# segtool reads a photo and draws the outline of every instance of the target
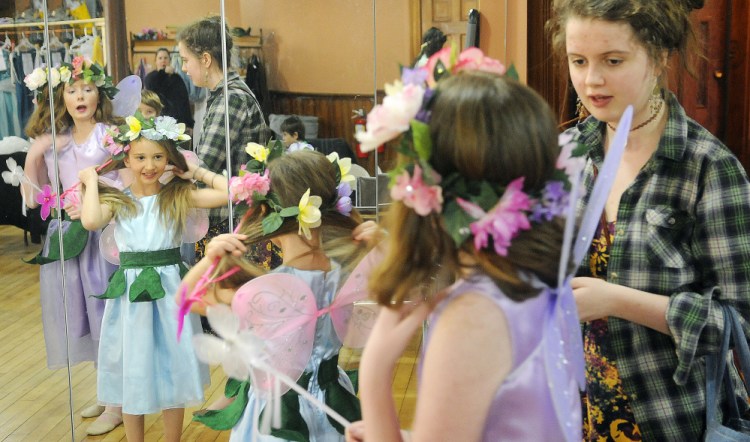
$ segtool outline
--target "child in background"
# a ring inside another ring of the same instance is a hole
[[[192,289],[216,258],[223,258],[219,265],[218,274],[238,264],[242,270],[210,288],[204,299],[209,305],[220,302],[229,304],[238,288],[250,279],[267,272],[240,258],[252,243],[271,239],[282,249],[283,264],[271,272],[291,274],[303,279],[314,292],[318,308],[323,309],[331,304],[345,278],[366,251],[366,247],[357,240],[372,223],[362,224],[358,213],[339,196],[337,174],[344,183],[350,181],[350,176],[340,172],[339,167],[320,153],[306,150],[280,156],[269,161],[270,182],[265,195],[268,200],[272,193],[283,207],[301,207],[299,217],[285,217],[277,230],[264,231],[263,220],[277,212],[265,201],[256,207],[237,234],[219,235],[208,244],[206,257],[191,269],[183,281],[188,290]],[[326,387],[321,386],[321,379],[336,384],[337,391],[348,397],[350,405],[343,410],[340,405],[332,407],[349,419],[359,419],[359,408],[351,382],[342,369],[337,366],[338,354],[342,344],[333,329],[330,315],[325,314],[316,319],[315,334],[312,354],[301,378],[307,380],[303,387],[320,400],[326,403]],[[303,398],[295,398],[293,407],[282,410],[282,422],[300,422],[309,434],[299,433],[299,427],[286,427],[272,430],[271,436],[258,434],[258,441],[272,441],[287,440],[294,431],[299,440],[326,441],[343,440],[343,430],[333,427],[322,410],[316,408]],[[248,402],[239,422],[232,431],[231,441],[253,441],[254,428],[252,414],[254,403],[257,399],[250,385]],[[205,306],[195,303],[194,310],[204,313]],[[264,175],[258,171],[258,180]]]
[[[132,184],[122,192],[99,184],[99,175],[94,167],[81,170],[79,177],[85,186],[81,216],[83,227],[92,230],[100,229],[114,218],[116,224],[115,237],[119,252],[120,267],[101,296],[107,300],[102,325],[102,333],[98,364],[99,368],[98,397],[100,403],[122,407],[126,436],[129,441],[142,441],[144,436],[144,415],[163,411],[166,441],[178,441],[181,435],[184,407],[202,402],[204,380],[208,381],[206,368],[200,366],[194,353],[190,338],[195,329],[192,323],[185,323],[182,341],[177,341],[177,307],[172,298],[185,271],[180,255],[181,233],[185,229],[188,210],[192,207],[211,208],[226,204],[227,180],[223,176],[186,162],[176,144],[191,139],[184,134],[185,126],[168,116],[147,120],[131,117],[107,143],[116,160],[101,172],[124,166],[130,169],[134,177]],[[172,164],[175,177],[164,186],[159,180],[168,164]],[[191,178],[203,182],[208,188],[197,189]]]
[[[574,376],[582,377],[583,355],[561,347],[579,333],[577,317],[563,317],[560,298],[573,305],[572,291],[559,270],[563,247],[564,216],[569,210],[570,179],[558,167],[558,133],[553,113],[537,93],[516,81],[500,76],[506,69],[474,47],[456,55],[448,48],[427,61],[433,67],[439,59],[445,67],[436,80],[438,70],[404,71],[404,88],[369,114],[368,133],[357,135],[365,152],[389,140],[374,136],[386,132],[393,138],[401,134],[387,114],[413,108],[411,127],[400,148],[412,155],[401,155],[391,195],[394,202],[387,211],[388,253],[370,278],[370,291],[382,307],[359,364],[363,421],[348,428],[348,441],[399,441],[403,439],[390,387],[395,364],[414,334],[431,312],[419,373],[419,389],[411,436],[412,441],[581,441],[579,393]],[[442,292],[425,294],[420,291],[437,273],[457,282]],[[424,108],[422,98],[429,93],[416,78],[427,76],[434,93]],[[408,300],[422,302],[416,307],[406,304]]]
[[[141,102],[138,109],[145,119],[160,117],[163,107],[163,105],[157,93],[146,89],[141,90]]]
[[[56,184],[54,157],[52,147],[50,112],[54,105],[55,115],[57,162],[61,191],[67,191],[78,182],[78,172],[87,167],[103,163],[111,155],[102,144],[106,127],[114,121],[111,100],[117,91],[102,66],[77,56],[70,65],[66,63],[52,68],[51,77],[62,80],[53,88],[54,104],[50,103],[45,69],[37,68],[24,80],[29,89],[36,92],[37,105],[26,128],[26,134],[34,140],[27,155],[24,168],[26,177],[38,187]],[[96,361],[104,302],[93,297],[106,289],[108,278],[117,268],[103,258],[99,248],[100,231],[87,232],[85,243],[75,249],[70,247],[64,251],[66,299],[64,304],[60,288],[61,264],[58,251],[50,248],[50,239],[58,235],[58,227],[71,236],[84,231],[80,221],[80,207],[75,190],[63,202],[65,214],[59,226],[56,218],[50,222],[42,252],[34,261],[40,265],[40,297],[48,368],[55,369],[88,361]],[[91,405],[80,411],[83,418],[98,417],[87,429],[88,435],[99,435],[109,432],[122,423],[120,408]],[[39,193],[31,186],[22,184],[26,205],[31,208],[39,206],[36,198]],[[122,181],[117,172],[105,175],[116,185]],[[66,316],[68,325],[67,334],[65,326]]]
[[[301,150],[315,150],[314,147],[305,141],[305,128],[303,123],[299,117],[295,116],[290,116],[283,121],[280,127],[282,134],[282,141],[287,150],[285,152],[290,153]]]

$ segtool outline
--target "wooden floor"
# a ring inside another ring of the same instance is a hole
[[[94,437],[85,435],[85,429],[94,419],[82,419],[79,414],[82,409],[96,402],[96,379],[93,363],[80,364],[72,368],[70,375],[72,390],[68,389],[69,378],[67,370],[47,370],[38,293],[38,267],[23,263],[20,259],[32,256],[39,250],[39,245],[24,246],[22,231],[12,226],[0,226],[0,441],[125,441],[123,426],[106,435]],[[408,429],[413,417],[416,388],[416,360],[421,340],[417,335],[395,370],[393,385],[394,396],[403,427]],[[229,439],[229,432],[216,432],[190,420],[194,408],[186,410],[182,441],[225,441]],[[211,367],[211,386],[205,390],[206,404],[212,403],[222,395],[225,377],[221,368]],[[148,415],[145,420],[146,441],[163,441],[163,425],[160,415]],[[344,351],[341,358],[344,368],[355,368],[359,360],[359,353]],[[70,399],[72,395],[72,428]]]

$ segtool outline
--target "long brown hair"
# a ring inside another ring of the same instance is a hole
[[[284,207],[296,206],[308,188],[311,194],[322,198],[321,211],[320,244],[311,244],[311,248],[321,248],[328,258],[338,262],[346,273],[352,269],[367,250],[363,244],[356,243],[352,237],[352,232],[362,221],[358,212],[353,209],[349,217],[335,210],[338,197],[336,176],[338,168],[319,152],[305,150],[283,155],[268,164],[271,182],[271,190],[278,196],[280,204]],[[253,244],[272,239],[281,235],[298,232],[299,226],[296,217],[285,218],[280,228],[271,234],[263,234],[262,221],[272,209],[266,203],[262,203],[250,213],[240,229],[239,233],[248,235],[246,244]],[[239,265],[243,270],[227,280],[222,286],[227,287],[238,287],[252,277],[265,273],[265,271],[245,261],[232,257],[225,257],[218,271],[223,272],[232,266]]]
[[[525,176],[524,191],[528,193],[541,192],[547,180],[552,178],[558,154],[557,131],[554,117],[546,102],[534,91],[518,82],[491,74],[473,71],[460,73],[439,83],[432,102],[429,126],[433,147],[430,164],[443,178],[455,172],[468,180],[490,182],[504,187],[518,177]],[[380,267],[376,269],[370,280],[370,289],[382,305],[398,304],[410,298],[413,289],[429,285],[438,270],[453,279],[464,267],[460,261],[459,252],[465,253],[512,299],[521,300],[536,296],[540,290],[533,288],[525,276],[533,275],[550,286],[555,286],[563,234],[563,219],[537,224],[515,237],[506,257],[500,256],[491,249],[476,250],[471,239],[457,247],[444,225],[444,221],[439,213],[421,217],[398,200],[391,205],[385,218],[385,226],[389,233],[388,253]]]
[[[48,89],[49,88],[43,87],[36,107],[29,120],[25,129],[26,135],[30,137],[35,138],[51,132],[51,106]],[[74,123],[72,117],[67,111],[64,99],[65,84],[61,84],[53,89],[54,98],[55,130],[59,133],[65,132],[73,127]],[[97,109],[94,115],[94,121],[110,124],[119,124],[121,120],[113,116],[113,109],[111,101],[102,91],[97,88],[98,94]]]

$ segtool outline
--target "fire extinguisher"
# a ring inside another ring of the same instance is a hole
[[[363,109],[356,109],[352,111],[355,114],[351,117],[355,120],[354,121],[355,134],[365,132],[366,130],[366,117]],[[356,142],[355,148],[356,154],[358,158],[368,158],[368,153],[362,151],[360,147],[360,143]]]

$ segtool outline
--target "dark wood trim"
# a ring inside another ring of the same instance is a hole
[[[127,31],[125,20],[125,2],[120,0],[104,0],[104,8],[105,26],[109,71],[112,76],[115,83],[119,82],[121,79],[130,74]]]

